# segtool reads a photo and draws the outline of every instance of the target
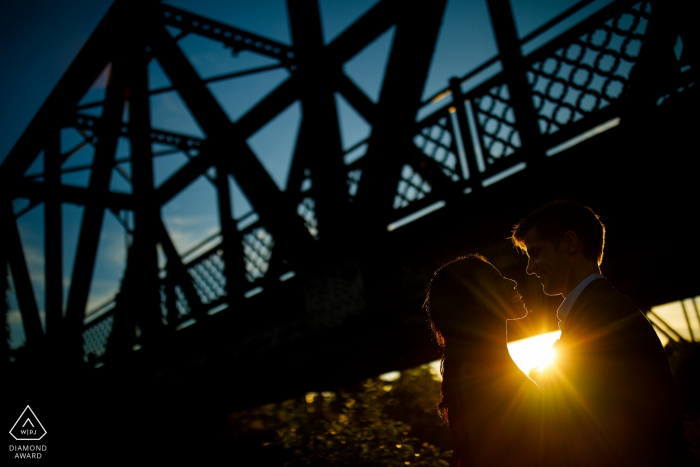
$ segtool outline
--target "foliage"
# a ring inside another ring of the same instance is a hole
[[[441,466],[450,466],[451,452],[443,449],[450,444],[448,427],[441,426],[434,408],[436,391],[440,388],[426,367],[403,371],[397,380],[389,382],[376,378],[367,379],[354,387],[341,389],[335,392],[309,393],[304,397],[233,414],[229,418],[235,431],[232,435],[246,438],[248,442],[261,441],[265,449],[256,453],[258,458],[274,459],[286,466],[357,466]],[[439,441],[438,446],[416,436],[408,421],[420,427],[417,433]]]

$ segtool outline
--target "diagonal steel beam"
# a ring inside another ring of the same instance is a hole
[[[286,108],[294,102],[296,89],[292,77],[273,91],[245,115],[235,122],[233,134],[244,140],[253,134]],[[209,167],[214,164],[215,151],[206,150],[207,140],[202,140],[200,154],[178,170],[157,190],[159,202],[162,205],[191,183]]]
[[[156,191],[157,204],[161,206],[166,203],[191,183],[207,171],[207,169],[213,165],[216,154],[216,150],[210,142],[205,140],[200,148],[199,155],[193,158],[164,182],[160,186]]]
[[[183,99],[209,139],[206,144],[209,155],[201,154],[172,177],[172,182],[164,184],[158,191],[160,202],[172,193],[173,188],[179,188],[183,181],[191,177],[195,178],[210,166],[214,165],[224,167],[233,174],[246,195],[277,240],[284,244],[284,238],[289,237],[290,242],[299,242],[310,247],[312,240],[290,203],[283,197],[275,183],[246,143],[244,136],[239,133],[237,124],[232,124],[185,56],[164,28],[157,28],[153,35],[155,54],[174,85],[180,92]],[[191,171],[193,162],[200,171],[188,176],[179,174],[184,170]],[[290,248],[289,254],[294,255]]]
[[[298,98],[297,78],[293,76],[281,84],[238,120],[235,124],[235,134],[243,141],[254,134],[265,125],[273,118],[284,110]]]
[[[346,183],[346,171],[343,161],[343,153],[331,75],[341,74],[339,65],[329,64],[322,60],[323,50],[323,40],[320,15],[316,0],[287,0],[292,37],[297,55],[297,78],[303,112],[303,119],[309,124],[304,127],[314,127],[316,133],[315,138],[307,140],[308,161],[314,186],[315,209],[322,241],[342,241],[346,227],[349,204]]]
[[[95,79],[105,67],[118,43],[114,38],[121,35],[116,31],[120,24],[120,18],[127,8],[128,2],[116,1],[108,11],[78,55],[69,67],[7,157],[0,168],[0,187],[10,187],[14,179],[24,173],[41,149],[44,135],[49,133],[55,126],[55,121],[60,121],[67,109],[72,109],[93,83]]]
[[[343,73],[337,81],[338,90],[343,96],[367,122],[373,125],[377,120],[377,105],[368,98],[357,86],[354,82]]]
[[[78,358],[78,354],[82,354],[82,327],[96,256],[105,209],[105,194],[108,193],[118,136],[120,132],[122,112],[124,103],[125,81],[122,59],[115,57],[112,62],[111,79],[107,88],[102,123],[96,130],[98,138],[89,185],[92,196],[87,201],[83,216],[68,300],[66,310],[65,330],[67,351],[70,359]]]
[[[380,35],[393,24],[393,12],[397,2],[393,0],[384,0],[375,6],[325,48],[320,60],[341,64],[351,58]],[[274,117],[294,102],[297,97],[299,83],[296,76],[292,76],[269,94],[236,122],[233,133],[246,140]],[[166,202],[195,179],[213,163],[207,159],[210,155],[198,161],[196,159],[184,166],[167,182],[167,186],[158,189],[160,203]],[[340,73],[338,77],[339,81],[338,87],[344,95],[368,121],[376,119],[376,111],[372,110],[376,106],[350,81]]]
[[[251,136],[278,114],[294,102],[296,89],[292,77],[273,91],[245,115],[235,123],[234,128],[230,135],[235,135],[244,140]],[[162,205],[191,183],[209,167],[214,164],[215,151],[209,151],[205,149],[208,143],[204,139],[199,155],[181,168],[157,190],[159,201]]]
[[[10,200],[4,200],[2,208],[3,228],[6,234],[5,241],[6,254],[11,271],[28,346],[36,347],[43,339],[44,334],[42,328],[34,293],[18,229],[14,217]]]
[[[373,41],[394,24],[397,13],[401,12],[405,14],[406,5],[397,0],[383,0],[373,7],[359,19],[338,36],[328,45],[326,54],[327,58],[343,63],[351,58],[358,52]],[[411,6],[413,11],[415,6]]]
[[[63,318],[63,282],[62,259],[62,219],[60,198],[54,195],[60,186],[60,166],[61,162],[60,145],[60,132],[55,130],[48,135],[44,153],[45,183],[46,192],[52,194],[45,197],[44,213],[45,277],[46,329],[46,333],[52,342],[57,342],[60,336]]]
[[[385,230],[386,219],[390,218],[397,183],[400,177],[404,156],[400,149],[402,141],[411,141],[415,125],[415,114],[421,103],[421,96],[432,56],[446,1],[442,0],[433,2],[424,1],[420,7],[405,12],[400,16],[395,34],[393,46],[388,63],[377,109],[377,119],[372,131],[367,157],[371,157],[371,163],[367,162],[363,171],[355,201],[370,215],[366,222],[378,233]]]

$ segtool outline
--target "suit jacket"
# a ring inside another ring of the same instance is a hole
[[[620,293],[605,279],[596,279],[586,287],[576,301],[564,325],[560,340],[554,345],[555,361],[546,369],[544,382],[545,398],[544,451],[549,466],[659,466],[684,465],[683,448],[687,454],[669,362],[660,342],[648,320],[628,298]]]

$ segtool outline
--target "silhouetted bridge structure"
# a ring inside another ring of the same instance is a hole
[[[383,0],[327,45],[323,45],[317,4],[312,0],[289,0],[292,47],[163,4],[116,1],[3,164],[0,172],[5,231],[4,258],[9,264],[27,340],[11,367],[19,374],[56,369],[90,385],[141,395],[151,385],[170,395],[223,412],[351,382],[361,378],[430,361],[436,356],[420,306],[431,272],[443,262],[465,252],[482,252],[516,281],[535,314],[511,335],[554,329],[550,312],[556,305],[524,271],[526,260],[507,241],[511,225],[531,210],[556,198],[570,198],[594,207],[610,230],[602,272],[642,308],[698,294],[698,251],[693,219],[697,217],[696,126],[696,33],[688,12],[663,2],[616,1],[524,56],[528,45],[592,2],[583,1],[523,39],[518,39],[508,0],[487,1],[500,54],[467,75],[453,78],[442,92],[422,103],[421,96],[444,11],[445,1],[424,1],[421,8],[405,9],[399,1]],[[229,47],[272,58],[291,73],[288,79],[233,124],[176,43],[188,34],[201,35]],[[178,253],[161,218],[161,207],[202,175],[216,188],[220,230],[191,252]],[[134,216],[125,224],[131,244],[121,289],[113,301],[96,310],[86,310],[105,210]],[[280,191],[245,140],[298,99],[303,115],[286,190]],[[23,212],[11,208],[17,197],[44,204],[46,319],[44,332],[15,221]],[[374,103],[344,73],[341,65],[395,24],[396,30],[379,101]],[[197,138],[157,130],[149,124],[149,95],[176,89],[207,137]],[[71,155],[60,151],[60,129],[75,128],[95,151],[87,188],[62,184],[62,163]],[[84,205],[75,264],[63,313],[61,203]],[[338,92],[372,127],[371,136],[348,150],[342,149],[333,93]],[[154,143],[187,154],[189,161],[157,188],[153,182]],[[228,174],[234,175],[255,211],[244,219],[232,218]],[[81,97],[109,64],[110,76],[103,101],[80,107]],[[173,84],[168,90],[148,90],[147,65],[155,57]],[[109,191],[110,179],[121,162],[131,163],[131,194]],[[130,156],[114,158],[119,137],[130,140]],[[26,171],[41,152],[44,158],[43,172],[28,175]],[[167,261],[158,263],[158,248]]]

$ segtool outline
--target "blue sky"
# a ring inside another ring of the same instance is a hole
[[[5,0],[0,5],[0,85],[4,91],[0,111],[0,163],[5,158],[111,4],[111,0],[74,0],[58,2],[47,0]],[[462,76],[497,54],[485,0],[449,0],[423,95],[425,99],[446,87],[451,76]],[[232,25],[286,44],[292,45],[284,0],[234,1],[208,1],[172,0],[165,3]],[[214,188],[205,177],[200,177],[161,209],[163,218],[177,248],[182,253],[219,230]],[[286,190],[288,172],[302,110],[299,103],[295,102],[248,139],[248,143],[281,190]],[[108,212],[105,216],[88,306],[88,311],[113,297],[123,274],[126,250],[125,231],[118,218]],[[279,68],[262,73],[208,84],[209,88],[231,120],[236,121],[250,108],[289,76],[287,69]],[[202,78],[271,64],[270,59],[245,51],[235,57],[219,44],[199,36],[189,35],[178,43]],[[344,71],[371,100],[377,101],[383,78],[384,67],[393,39],[392,27],[343,66]],[[44,310],[43,251],[43,204],[21,215],[18,224],[39,308]],[[203,138],[203,134],[175,91],[152,96],[152,126]],[[329,43],[377,2],[373,0],[321,0],[319,4],[325,43]],[[512,4],[519,35],[523,37],[573,4],[573,0],[556,1],[513,0]],[[65,300],[70,282],[82,207],[63,204]],[[369,135],[371,128],[340,95],[336,95],[343,147],[348,148]],[[175,153],[157,158],[155,165],[155,184],[159,185],[188,160],[184,153]],[[231,180],[234,219],[244,215],[252,209],[235,181]],[[13,346],[23,341],[16,301],[10,296]],[[168,85],[168,79],[155,61],[149,67],[151,90]],[[64,169],[90,163],[93,151],[88,146],[67,160]],[[89,169],[63,174],[63,183],[85,186],[89,176]],[[74,130],[63,130],[62,149],[68,152],[81,138]],[[118,173],[112,177],[112,190],[130,192],[130,185]],[[83,102],[98,100],[104,83],[98,78],[94,89],[85,96]],[[129,158],[128,140],[122,140],[117,157]],[[610,1],[600,0],[584,11],[583,17]],[[39,158],[27,173],[42,173],[42,162]],[[128,176],[131,170],[128,161],[120,164],[120,170]],[[15,206],[18,211],[24,206],[19,199]],[[128,224],[130,216],[126,215],[120,220]]]

